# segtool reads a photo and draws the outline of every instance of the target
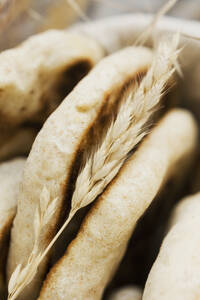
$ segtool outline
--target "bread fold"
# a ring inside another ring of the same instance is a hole
[[[17,203],[17,194],[19,189],[19,185],[21,180],[23,168],[25,163],[25,158],[17,158],[19,159],[14,159],[0,164],[0,294],[3,293],[5,281],[5,272],[6,260],[8,248],[8,243],[9,235],[13,219],[16,213]]]
[[[30,150],[37,133],[37,131],[35,128],[23,127],[22,128],[2,131],[1,133],[0,152],[0,161],[3,161],[21,155],[26,155],[28,154]]]
[[[200,260],[199,256],[200,238],[199,230],[200,222],[200,192],[191,196],[189,196],[180,201],[174,210],[174,211],[169,222],[169,231],[165,237],[158,256],[151,270],[147,280],[144,292],[143,299],[151,300],[156,299],[165,300],[169,299],[184,300],[200,299]]]
[[[125,252],[127,244],[138,221],[155,197],[164,184],[167,179],[175,173],[182,172],[185,164],[187,164],[195,150],[197,142],[197,126],[195,120],[189,112],[180,109],[176,109],[168,113],[151,132],[123,167],[117,176],[110,184],[105,191],[99,198],[87,215],[76,238],[70,244],[65,254],[49,272],[41,290],[39,300],[55,299],[60,300],[69,299],[86,300],[97,300],[101,299],[104,289],[111,279]]]
[[[138,80],[138,76],[146,72],[152,61],[152,50],[141,47],[130,47],[103,59],[97,65],[74,89],[56,110],[47,120],[36,138],[26,164],[23,178],[18,200],[18,208],[17,215],[14,221],[14,226],[12,230],[8,264],[8,279],[19,263],[26,264],[33,247],[34,239],[34,222],[35,210],[40,200],[40,196],[44,186],[48,189],[52,200],[58,198],[56,210],[51,222],[47,225],[40,242],[41,249],[46,248],[59,226],[61,214],[69,209],[70,205],[69,201],[65,201],[71,187],[70,177],[80,155],[80,150],[92,145],[87,140],[88,133],[102,116],[110,115],[114,108],[120,100],[120,94],[129,81],[132,81],[133,90],[137,86]],[[39,291],[49,258],[48,254],[40,267],[35,279],[24,291],[19,299],[34,299]]]

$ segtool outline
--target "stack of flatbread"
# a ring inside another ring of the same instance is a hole
[[[104,299],[117,300],[198,299],[200,266],[197,251],[200,241],[198,231],[199,217],[199,193],[176,204],[179,199],[192,191],[190,178],[197,161],[198,137],[198,121],[185,103],[190,90],[185,82],[196,61],[187,49],[179,50],[185,42],[184,34],[177,35],[172,25],[167,35],[162,22],[155,44],[149,39],[144,46],[133,45],[135,29],[126,31],[128,24],[119,23],[117,19],[108,21],[107,37],[103,21],[75,27],[67,31],[50,30],[31,37],[19,46],[0,53],[0,129],[1,133],[0,148],[0,211],[0,298],[28,300],[97,300]],[[186,56],[189,64],[182,71],[186,78],[180,78],[176,70]],[[192,53],[198,53],[199,45],[192,40],[189,47],[196,46]],[[170,20],[165,19],[166,24],[172,24]],[[186,91],[182,99],[184,87]]]

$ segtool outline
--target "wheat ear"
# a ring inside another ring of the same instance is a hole
[[[147,122],[152,115],[164,92],[168,81],[175,69],[175,65],[179,51],[177,50],[178,42],[178,36],[174,36],[171,42],[162,41],[159,45],[150,68],[140,84],[137,88],[133,90],[131,84],[127,89],[124,94],[117,116],[111,123],[98,147],[94,147],[95,150],[90,154],[84,166],[80,172],[77,178],[74,192],[72,197],[70,214],[58,232],[54,237],[42,254],[40,251],[38,241],[43,227],[48,221],[50,217],[46,219],[48,207],[52,215],[56,205],[56,200],[49,204],[50,196],[45,187],[42,198],[46,204],[42,207],[42,201],[40,201],[40,208],[36,211],[35,224],[35,244],[27,264],[23,269],[21,265],[16,268],[12,275],[8,287],[9,293],[8,300],[14,300],[31,280],[32,280],[36,273],[39,265],[47,253],[64,230],[72,218],[79,209],[91,203],[105,188],[118,172],[127,157],[128,153],[138,144],[147,132]]]
[[[42,254],[39,249],[41,233],[45,226],[49,221],[54,213],[57,201],[57,198],[51,201],[49,192],[46,187],[44,187],[40,196],[40,201],[35,213],[34,224],[34,235],[35,237],[33,249],[30,255],[27,263],[24,268],[20,263],[16,268],[14,272],[13,272],[9,282],[8,287],[9,294],[8,299],[16,299],[20,293],[32,280],[36,273],[41,260],[40,259]]]

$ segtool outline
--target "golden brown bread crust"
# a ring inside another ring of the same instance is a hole
[[[45,123],[35,141],[27,161],[24,173],[23,181],[19,196],[19,205],[12,232],[8,264],[8,277],[19,262],[26,262],[26,261],[32,249],[34,237],[33,236],[33,226],[34,212],[42,190],[45,185],[49,191],[52,199],[58,197],[57,209],[41,240],[41,248],[46,247],[56,230],[60,219],[60,215],[65,199],[71,173],[76,156],[89,131],[96,121],[104,106],[113,107],[114,103],[118,101],[118,93],[130,78],[134,78],[139,73],[144,71],[151,64],[152,58],[152,52],[146,48],[138,48],[130,47],[102,60],[74,89]],[[20,298],[23,299],[34,297],[33,290],[36,294],[41,283],[34,285],[34,281]],[[38,277],[45,272],[45,262],[36,277]],[[65,203],[65,212],[69,207],[69,203]]]

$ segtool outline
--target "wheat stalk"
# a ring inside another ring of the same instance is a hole
[[[154,29],[155,31],[156,26],[161,18],[169,12],[176,4],[179,0],[168,0],[167,2],[163,4],[163,5],[153,17],[152,21],[148,24],[146,28],[142,33],[136,40],[134,43],[134,45],[144,45],[145,43],[152,34],[153,36]]]
[[[81,8],[79,4],[75,1],[77,0],[66,0],[66,1],[77,14],[77,16],[78,16],[84,21],[89,22],[90,20],[89,18],[84,12]]]
[[[40,196],[40,201],[35,213],[34,224],[34,235],[35,237],[34,242],[33,249],[27,263],[23,269],[21,264],[18,265],[12,275],[9,282],[8,287],[9,294],[8,299],[16,299],[20,293],[32,280],[37,271],[37,269],[41,261],[40,259],[42,254],[39,249],[39,245],[41,233],[45,226],[49,221],[54,213],[57,201],[57,197],[52,201],[51,201],[49,192],[46,187],[44,187]]]
[[[170,41],[161,41],[156,52],[151,66],[146,75],[138,86],[133,89],[131,84],[127,89],[123,95],[120,107],[116,117],[112,121],[100,143],[89,156],[84,166],[81,170],[77,178],[74,192],[72,197],[70,214],[58,232],[54,237],[42,254],[39,248],[39,239],[42,230],[50,219],[56,207],[56,199],[50,203],[50,196],[46,188],[44,188],[40,199],[39,209],[36,210],[34,229],[35,229],[35,243],[31,254],[27,264],[23,269],[21,265],[18,265],[11,277],[8,288],[9,292],[8,300],[14,300],[18,296],[28,283],[30,283],[37,271],[38,266],[61,234],[77,211],[81,208],[91,203],[105,188],[118,172],[127,157],[128,153],[139,143],[147,132],[148,127],[147,122],[152,115],[162,96],[165,91],[166,85],[169,79],[174,72],[179,50],[177,50],[178,42],[178,34]]]
[[[32,8],[29,8],[27,12],[28,14],[34,21],[42,23],[44,22],[44,18],[39,12]]]

